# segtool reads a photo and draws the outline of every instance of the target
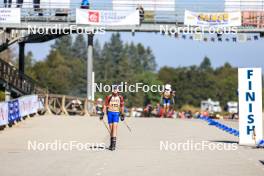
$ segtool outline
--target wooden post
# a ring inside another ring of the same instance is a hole
[[[89,117],[90,116],[88,110],[88,100],[89,99],[85,98],[84,103],[84,110],[83,108],[84,115],[88,116]]]
[[[45,96],[45,107],[46,111],[50,114],[52,114],[52,113],[49,107],[49,96],[47,93]]]
[[[69,115],[65,107],[65,102],[66,98],[64,95],[62,98],[61,109],[62,113],[66,114],[64,115]]]

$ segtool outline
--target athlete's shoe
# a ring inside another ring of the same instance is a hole
[[[116,147],[116,137],[111,137],[111,142],[110,143],[109,150],[114,151]]]

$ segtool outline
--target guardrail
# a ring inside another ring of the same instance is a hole
[[[1,59],[0,60],[0,80],[12,88],[18,91],[22,94],[27,95],[37,93],[46,93],[47,91],[42,89],[39,87],[38,87],[36,82],[32,79],[24,74],[20,73],[19,72],[15,67],[6,62]]]

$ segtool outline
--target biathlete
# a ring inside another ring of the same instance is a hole
[[[162,102],[160,102],[163,106],[164,112],[163,116],[164,115],[165,118],[167,115],[167,113],[170,108],[173,103],[174,105],[174,101],[175,91],[172,91],[171,86],[172,85],[167,84],[165,85],[165,89],[161,94],[161,99],[160,101]]]
[[[119,92],[118,86],[113,86],[113,89],[112,94],[107,96],[105,100],[105,103],[103,109],[103,113],[101,117],[100,116],[100,120],[103,120],[104,117],[107,113],[109,127],[110,131],[110,143],[109,150],[113,151],[116,147],[117,128],[120,117],[121,121],[124,121],[125,118],[124,113],[124,100],[123,96],[120,95]]]

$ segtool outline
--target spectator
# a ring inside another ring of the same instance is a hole
[[[183,118],[181,119],[185,118],[185,112],[183,111],[181,112],[179,112],[179,118]]]
[[[173,118],[174,113],[174,109],[170,106],[169,110],[167,114],[168,119],[169,118]]]
[[[35,11],[36,11],[40,9],[40,0],[35,0],[33,1],[34,5],[33,4]]]
[[[151,115],[151,113],[153,109],[151,104],[148,104],[144,110],[144,116],[146,117],[150,117]]]
[[[17,0],[17,8],[21,8],[23,4],[23,0]]]
[[[141,22],[144,20],[144,7],[143,9],[142,5],[138,5],[136,9],[137,10],[139,10],[140,23]]]
[[[81,7],[83,9],[89,9],[90,8],[90,4],[89,0],[82,0]]]
[[[4,0],[4,7],[7,8],[11,8],[12,2],[12,0]]]
[[[189,111],[185,112],[185,117],[189,119],[192,118],[192,113],[189,109]]]
[[[161,117],[162,115],[162,109],[159,103],[157,103],[155,116],[157,117]]]

